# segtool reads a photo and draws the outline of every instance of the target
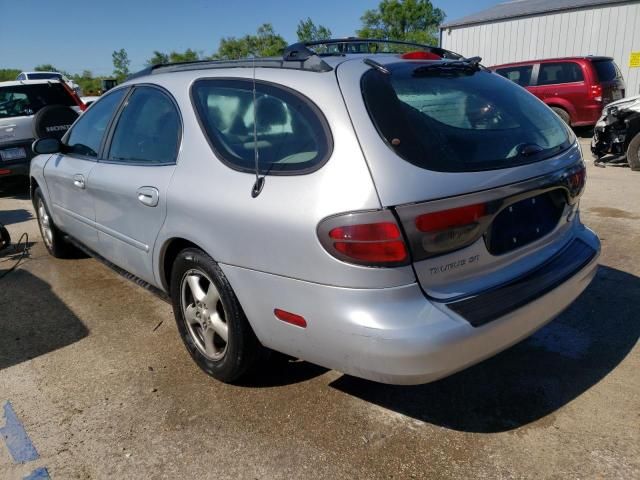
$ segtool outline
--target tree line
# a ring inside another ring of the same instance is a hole
[[[361,18],[362,26],[356,32],[356,37],[363,38],[391,39],[436,45],[439,26],[446,16],[442,10],[433,6],[430,0],[381,0],[377,8],[365,11]],[[174,51],[168,52],[154,51],[152,56],[146,61],[146,65],[151,65],[202,60],[219,60],[244,58],[252,56],[265,57],[281,55],[287,44],[286,39],[276,32],[269,22],[259,26],[254,34],[249,34],[239,37],[230,36],[221,39],[217,50],[213,53],[209,54],[189,48],[182,52]],[[49,64],[35,66],[35,70],[61,72],[79,84],[85,94],[91,94],[99,91],[103,76],[94,76],[91,71],[86,70],[79,74],[69,74]],[[299,21],[296,32],[298,41],[313,41],[330,39],[332,35],[330,28],[323,25],[318,25],[310,18]],[[123,48],[112,52],[113,75],[120,83],[131,73],[131,64],[126,50]],[[0,69],[0,80],[14,80],[21,71],[14,69]]]

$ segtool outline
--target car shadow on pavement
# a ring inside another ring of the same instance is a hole
[[[31,211],[24,209],[16,209],[12,210],[0,210],[0,224],[4,224],[5,226],[24,222],[33,219],[34,217]]]
[[[268,388],[273,387],[286,386],[306,381],[324,374],[329,369],[274,351],[268,357],[259,368],[250,374],[245,380],[237,385],[250,388]]]
[[[571,401],[596,384],[609,373],[627,356],[638,340],[640,332],[640,278],[616,269],[601,266],[596,277],[588,289],[559,317],[531,337],[500,354],[477,365],[449,377],[430,384],[409,387],[384,385],[344,375],[330,385],[346,393],[416,419],[459,431],[476,432],[500,432],[517,428],[549,415]]]
[[[4,369],[77,342],[88,335],[88,330],[69,308],[52,292],[50,285],[23,269],[18,269],[0,279],[0,370]],[[11,265],[0,263],[0,278],[7,271],[5,267]]]

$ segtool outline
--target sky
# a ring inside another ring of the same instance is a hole
[[[221,37],[238,36],[254,32],[261,23],[272,23],[276,32],[292,43],[296,40],[296,28],[300,19],[312,18],[316,24],[323,24],[331,29],[334,37],[352,36],[361,25],[360,18],[364,11],[376,7],[380,0],[139,0],[0,0],[0,16],[3,20],[0,30],[0,68],[14,68],[28,71],[39,64],[49,63],[72,74],[90,70],[95,75],[110,75],[113,69],[111,53],[121,48],[126,50],[131,61],[130,71],[138,71],[155,51],[183,51],[189,47],[208,55],[216,51]],[[434,5],[444,10],[449,21],[484,9],[500,2],[496,0],[431,0]]]

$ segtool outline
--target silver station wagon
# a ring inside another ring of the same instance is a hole
[[[282,57],[226,62],[200,62],[149,67],[101,97],[79,118],[61,140],[42,137],[33,144],[38,155],[31,163],[32,198],[46,248],[55,256],[64,256],[79,247],[171,298],[179,331],[191,356],[205,372],[225,382],[237,381],[271,349],[352,375],[392,384],[416,384],[432,381],[476,363],[520,341],[553,319],[576,299],[595,275],[600,248],[598,237],[580,222],[579,200],[585,185],[585,168],[576,137],[551,110],[524,89],[481,66],[479,58],[464,58],[439,48],[369,40],[338,40],[291,45]]]

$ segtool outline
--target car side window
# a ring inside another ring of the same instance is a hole
[[[584,80],[582,69],[577,63],[571,62],[559,62],[557,63],[545,63],[541,64],[537,83],[539,85],[547,85],[579,82]]]
[[[102,141],[111,119],[121,102],[125,94],[128,90],[125,88],[113,91],[101,98],[77,120],[64,141],[65,145],[65,153],[85,156],[90,157],[97,157],[99,152]]]
[[[25,74],[21,73],[17,78],[17,80],[26,80],[26,78]]]
[[[181,134],[181,122],[176,106],[170,98],[158,88],[141,86],[136,87],[127,102],[117,122],[112,139],[108,157],[109,161],[121,163],[142,164],[166,164],[175,163]]]
[[[506,78],[521,86],[525,87],[530,86],[533,68],[533,65],[527,65],[525,66],[511,67],[499,69],[496,70],[497,73]]]
[[[317,107],[301,95],[283,87],[261,82],[256,82],[256,96],[254,102],[252,81],[243,79],[231,80],[203,79],[195,82],[192,88],[192,98],[202,126],[216,154],[225,164],[237,170],[251,172],[255,171],[255,154],[257,150],[260,170],[263,174],[306,173],[321,166],[328,158],[332,148],[330,131],[323,116]]]

